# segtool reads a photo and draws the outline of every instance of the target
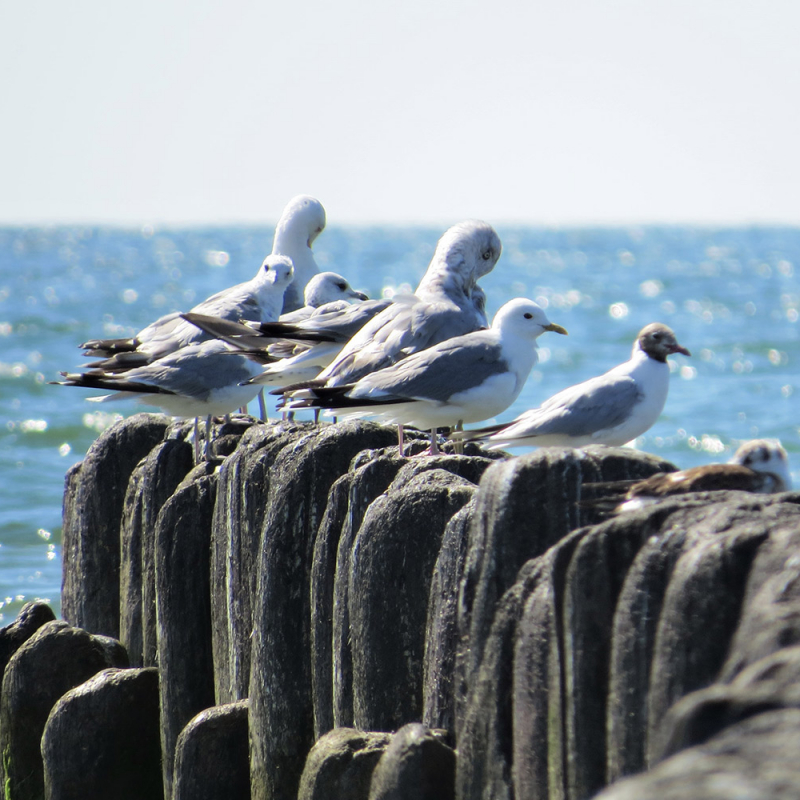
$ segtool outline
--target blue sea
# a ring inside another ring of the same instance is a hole
[[[800,481],[800,228],[729,228],[655,227],[583,228],[497,227],[505,249],[495,271],[483,280],[490,315],[513,296],[527,296],[546,307],[550,320],[568,328],[569,338],[547,334],[541,338],[540,361],[517,402],[498,419],[509,419],[563,388],[597,374],[627,359],[637,330],[653,320],[668,323],[693,357],[673,357],[671,387],[664,415],[635,445],[685,467],[728,458],[738,442],[757,436],[780,438],[789,452],[796,487]],[[121,228],[87,227],[0,228],[0,625],[10,622],[25,601],[44,597],[58,612],[61,580],[61,507],[64,476],[106,426],[141,409],[131,403],[99,406],[85,402],[85,390],[48,385],[60,372],[81,366],[80,343],[89,338],[130,335],[165,312],[187,309],[214,292],[252,277],[271,248],[273,227]],[[372,297],[413,288],[427,265],[442,227],[330,227],[316,240],[315,253],[321,269],[338,271]]]

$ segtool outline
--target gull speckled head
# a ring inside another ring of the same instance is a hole
[[[676,353],[680,353],[687,356],[691,355],[690,351],[678,343],[674,332],[667,326],[661,323],[651,323],[641,330],[634,345],[634,349],[639,348],[651,358],[662,363],[666,362],[667,356]]]
[[[775,491],[789,491],[792,484],[789,468],[787,453],[778,440],[772,439],[756,439],[744,443],[739,447],[729,463],[744,466],[757,472],[772,474],[781,481],[783,487]]]
[[[292,281],[294,272],[291,259],[285,256],[279,255],[269,255],[264,260],[262,264],[262,271],[268,282],[278,286],[287,287]]]

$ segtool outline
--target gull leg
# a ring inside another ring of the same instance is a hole
[[[315,408],[314,411],[314,422],[315,424],[319,424],[319,420],[321,409],[319,408]]]
[[[196,416],[194,419],[194,428],[193,432],[194,442],[194,461],[196,465],[200,463],[199,440],[199,420]]]
[[[206,435],[204,452],[204,456],[206,460],[210,459],[211,455],[212,421],[212,416],[208,415],[206,419]]]
[[[454,440],[454,451],[456,454],[461,455],[464,453],[464,440],[459,438]],[[458,420],[454,429],[454,430],[459,432],[463,430],[463,420]]]
[[[430,444],[428,449],[417,454],[416,457],[433,456],[442,455],[438,445],[436,433],[436,428],[432,428],[430,431]]]
[[[268,416],[267,409],[264,394],[263,388],[258,395],[260,417],[262,421],[268,421]]]
[[[404,433],[402,424],[398,424],[398,438],[399,454],[402,458],[404,455]]]

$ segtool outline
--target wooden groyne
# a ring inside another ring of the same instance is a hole
[[[109,428],[67,476],[64,506],[62,621],[42,604],[30,604],[0,635],[0,664],[5,668],[0,705],[0,747],[6,800],[128,798],[301,800],[478,799],[582,800],[602,792],[603,798],[728,798],[736,785],[758,798],[800,795],[800,492],[764,497],[731,492],[688,495],[609,521],[575,503],[589,493],[586,483],[646,476],[672,466],[627,448],[547,449],[510,460],[469,447],[468,454],[416,459],[398,457],[395,430],[365,422],[328,425],[236,419],[217,430],[215,459],[194,467],[188,427],[159,416],[138,415]]]

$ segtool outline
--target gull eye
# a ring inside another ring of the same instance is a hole
[[[342,291],[346,290],[346,284],[344,283],[338,283],[337,285],[337,289],[338,288]]]
[[[531,319],[533,318],[533,314],[528,312],[524,314],[524,318],[527,319]]]
[[[490,260],[490,259],[492,255],[492,251],[490,250],[486,250],[482,255],[482,259],[486,261]]]

